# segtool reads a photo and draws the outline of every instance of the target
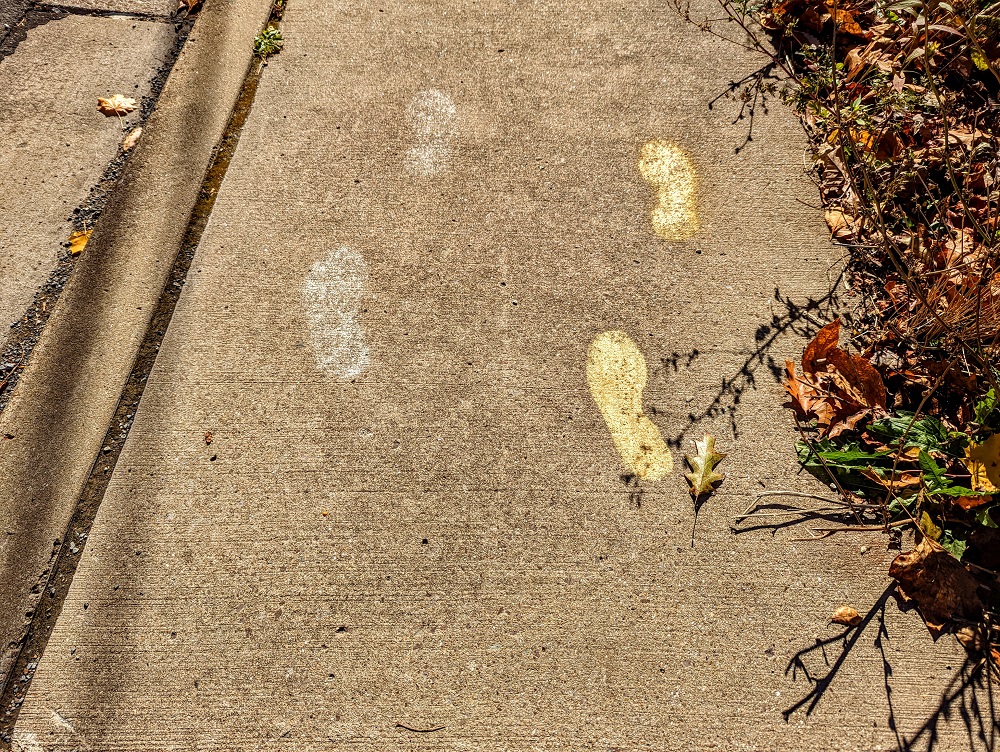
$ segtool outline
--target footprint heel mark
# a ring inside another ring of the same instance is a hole
[[[642,402],[643,391],[648,381],[648,371],[645,359],[635,342],[623,331],[607,331],[598,335],[588,348],[586,373],[591,394],[607,425],[616,448],[624,464],[639,478],[645,480],[657,480],[671,473],[673,466],[672,457],[659,429],[644,413]]]
[[[304,283],[302,295],[312,345],[318,367],[341,379],[352,379],[363,373],[370,366],[370,356],[363,326],[357,319],[368,278],[367,266],[362,256],[351,248],[342,247],[331,251],[313,265]]]
[[[646,143],[642,148],[638,164],[639,172],[646,181],[650,183],[656,193],[657,204],[651,211],[651,223],[656,234],[667,240],[682,240],[692,237],[700,228],[697,211],[697,173],[691,160],[681,148],[667,141],[655,140]]]
[[[409,173],[421,176],[431,176],[439,174],[448,168],[451,157],[451,142],[454,136],[456,113],[455,103],[447,93],[436,89],[428,89],[417,93],[407,108],[406,117],[412,131],[413,145],[407,150],[404,162],[405,168]]]

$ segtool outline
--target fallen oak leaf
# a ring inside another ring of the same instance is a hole
[[[880,411],[885,408],[887,396],[885,386],[880,374],[866,358],[848,353],[838,346],[841,324],[839,318],[821,328],[805,349],[802,360],[803,377],[827,394],[809,405],[810,411],[815,415],[823,435],[833,438],[846,430],[851,430],[872,411]]]
[[[726,455],[715,451],[715,437],[706,433],[702,440],[694,440],[696,451],[694,456],[685,454],[685,459],[692,471],[684,473],[690,485],[689,491],[696,500],[703,495],[712,493],[715,489],[724,479],[724,475],[715,471],[716,465],[724,459]]]
[[[818,399],[815,385],[805,376],[797,377],[795,364],[790,360],[786,360],[786,379],[783,385],[790,397],[786,405],[792,407],[801,417],[805,417],[814,412],[813,407]]]
[[[74,231],[69,237],[68,244],[71,256],[78,256],[83,252],[89,240],[93,230]]]
[[[979,507],[991,501],[993,497],[989,496],[962,496],[955,499],[954,500],[955,505],[966,511]]]
[[[897,581],[899,593],[905,602],[915,602],[926,625],[933,636],[937,637],[949,622],[955,619],[975,622],[981,617],[983,608],[977,592],[978,583],[963,565],[940,544],[925,535],[913,550],[898,555],[891,564],[889,574]]]
[[[844,605],[836,609],[831,618],[831,622],[850,627],[856,627],[864,619],[852,606]]]
[[[107,98],[98,98],[98,110],[106,116],[110,116],[114,115],[120,117],[129,113],[137,109],[139,105],[135,99],[120,94],[116,94]]]

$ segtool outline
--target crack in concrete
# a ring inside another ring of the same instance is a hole
[[[0,749],[10,749],[17,717],[68,593],[98,511],[114,472],[161,345],[179,299],[200,240],[210,218],[220,187],[238,145],[243,128],[250,114],[263,68],[251,62],[222,137],[206,172],[197,201],[191,213],[181,246],[176,256],[106,434],[64,536],[53,544],[56,550],[50,567],[36,586],[41,598],[27,614],[30,621],[16,658],[0,689]],[[286,2],[275,3],[265,27],[279,24]]]

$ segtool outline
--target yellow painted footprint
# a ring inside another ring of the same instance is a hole
[[[651,220],[654,231],[661,237],[668,240],[682,240],[692,237],[699,229],[697,210],[697,176],[693,163],[682,149],[668,141],[654,140],[645,144],[642,148],[638,164],[638,168],[643,178],[652,185],[657,194],[658,204],[652,209]]]
[[[623,331],[607,331],[598,335],[590,345],[587,356],[587,380],[592,395],[609,429],[615,445],[625,465],[640,479],[657,480],[669,474],[673,467],[672,457],[658,428],[643,412],[642,395],[648,379],[648,372],[645,359],[634,341]]]

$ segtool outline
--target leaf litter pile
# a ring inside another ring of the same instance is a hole
[[[785,385],[800,433],[799,460],[838,494],[822,508],[831,526],[811,529],[816,536],[859,530],[883,530],[897,538],[908,529],[914,531],[913,549],[897,556],[889,569],[903,599],[914,603],[934,635],[950,630],[997,667],[1000,635],[995,628],[1000,590],[1000,370],[1000,86],[1000,3],[987,0],[719,0],[725,18],[695,20],[682,0],[674,0],[678,10],[704,30],[766,56],[766,65],[730,90],[745,114],[775,95],[796,109],[809,136],[816,177],[832,237],[848,252],[844,276],[849,312],[820,329],[797,364],[788,361]],[[855,616],[837,613],[835,621],[850,625]]]

